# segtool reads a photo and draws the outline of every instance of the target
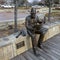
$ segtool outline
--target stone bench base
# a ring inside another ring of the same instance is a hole
[[[12,58],[30,49],[31,48],[32,48],[31,38],[28,36],[23,36],[25,37],[21,36],[19,38],[15,38],[15,41],[13,37],[14,35],[11,37],[10,36],[10,41],[12,39],[13,40],[12,43],[4,46],[0,47],[0,60],[7,60]],[[53,26],[48,25],[50,26],[48,29],[47,33],[45,35],[43,42],[46,41],[48,41],[46,40],[54,36],[55,35],[60,33],[60,24],[57,24]],[[39,36],[40,35],[37,35],[37,41]]]

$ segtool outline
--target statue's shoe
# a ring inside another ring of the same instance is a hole
[[[37,57],[42,56],[39,54],[34,55]]]
[[[37,45],[38,48],[42,49],[44,47],[41,45]]]

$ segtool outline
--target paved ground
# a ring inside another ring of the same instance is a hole
[[[38,54],[39,52],[40,56],[36,57],[33,53],[32,49],[31,49],[28,51],[10,60],[60,60],[60,34],[59,34],[57,35],[52,38],[51,38],[45,42],[43,44],[43,49],[38,49],[37,52]]]
[[[0,20],[9,20],[14,19],[14,12],[0,12]],[[18,13],[18,18],[23,18],[27,16],[29,14],[23,13]]]
[[[0,22],[3,21],[9,21],[14,20],[14,9],[10,10],[12,9],[0,9]],[[18,8],[18,10],[17,16],[18,14],[17,18],[19,18],[17,19],[24,18],[29,15],[29,14],[28,10],[19,10]],[[41,16],[39,17],[42,18],[43,18],[44,14],[44,11],[46,13],[44,9],[43,12],[38,13],[37,15]],[[21,14],[21,12],[22,12],[22,13]]]
[[[0,12],[0,21],[5,21],[8,20],[6,21],[14,20],[14,11],[10,11],[6,10],[2,12]],[[17,12],[17,17],[18,19],[23,18],[27,18],[25,17],[29,15],[29,12],[28,11],[20,13],[22,12],[20,11]],[[38,13],[36,14],[43,18],[44,14]]]

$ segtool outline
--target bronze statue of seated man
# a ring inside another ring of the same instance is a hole
[[[28,35],[31,37],[33,49],[35,55],[36,55],[36,51],[35,46],[39,46],[37,47],[41,48],[41,45],[45,34],[47,30],[47,29],[43,27],[44,22],[41,20],[39,20],[38,16],[36,14],[36,9],[34,8],[32,8],[29,16],[26,17],[25,25],[27,30]],[[34,34],[40,34],[39,39],[37,45],[36,44],[36,37],[35,39],[36,35]]]

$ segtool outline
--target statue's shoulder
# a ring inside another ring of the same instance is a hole
[[[29,14],[26,18],[26,20],[30,20],[31,18],[31,16]]]
[[[36,14],[36,18],[39,18],[38,14],[37,16]]]
[[[37,16],[36,14],[36,18],[39,18],[38,14]]]

